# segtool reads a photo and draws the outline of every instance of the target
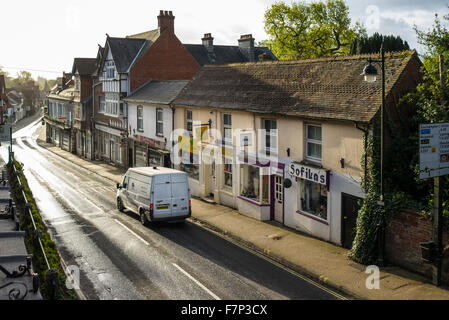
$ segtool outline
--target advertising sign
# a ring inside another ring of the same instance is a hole
[[[420,124],[420,179],[426,179],[449,174],[449,123],[436,123],[432,124]]]

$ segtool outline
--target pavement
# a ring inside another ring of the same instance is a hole
[[[231,208],[215,204],[210,204],[198,199],[192,199],[192,216],[190,222],[197,224],[236,244],[251,250],[279,264],[308,277],[317,282],[340,292],[352,299],[385,300],[449,300],[449,287],[436,287],[431,284],[429,279],[395,266],[381,267],[380,274],[379,289],[368,289],[366,285],[368,277],[372,274],[366,273],[367,266],[356,263],[348,258],[349,251],[343,248],[298,232],[289,228],[269,222],[262,222],[242,215],[237,211]],[[121,184],[125,171],[99,161],[91,161],[77,156],[46,142],[45,127],[39,128],[38,144],[51,152],[101,176]]]

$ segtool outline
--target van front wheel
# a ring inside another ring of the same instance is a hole
[[[117,208],[120,212],[124,212],[124,207],[122,202],[120,198],[117,198]]]

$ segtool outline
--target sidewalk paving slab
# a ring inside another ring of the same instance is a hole
[[[298,232],[282,226],[278,226],[272,223],[262,222],[242,215],[237,211],[231,208],[215,204],[211,204],[197,199],[192,199],[192,222],[218,233],[294,270],[306,275],[316,281],[335,289],[356,299],[393,300],[449,300],[449,290],[445,287],[436,287],[431,284],[429,279],[395,266],[389,266],[381,269],[380,276],[380,289],[369,290],[366,286],[366,280],[370,274],[365,273],[366,267],[353,261],[348,258],[349,251],[343,248]],[[99,161],[92,161],[84,159],[45,142],[45,130],[40,129],[38,144],[50,151],[82,167],[117,183],[121,183],[125,171]]]

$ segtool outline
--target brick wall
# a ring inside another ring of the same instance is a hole
[[[421,213],[408,210],[402,210],[393,216],[389,222],[386,231],[386,257],[389,262],[419,273],[431,278],[432,276],[432,266],[422,262],[420,243],[428,241],[432,239],[433,227],[431,219],[424,217]],[[443,260],[443,278],[444,282],[449,283],[449,253],[445,253]],[[444,229],[443,236],[443,246],[449,246],[448,232]]]
[[[130,72],[131,88],[131,92],[135,90],[144,84],[149,80],[190,80],[201,68],[198,63],[178,39],[175,34],[165,31],[159,38],[143,55],[134,65]]]

